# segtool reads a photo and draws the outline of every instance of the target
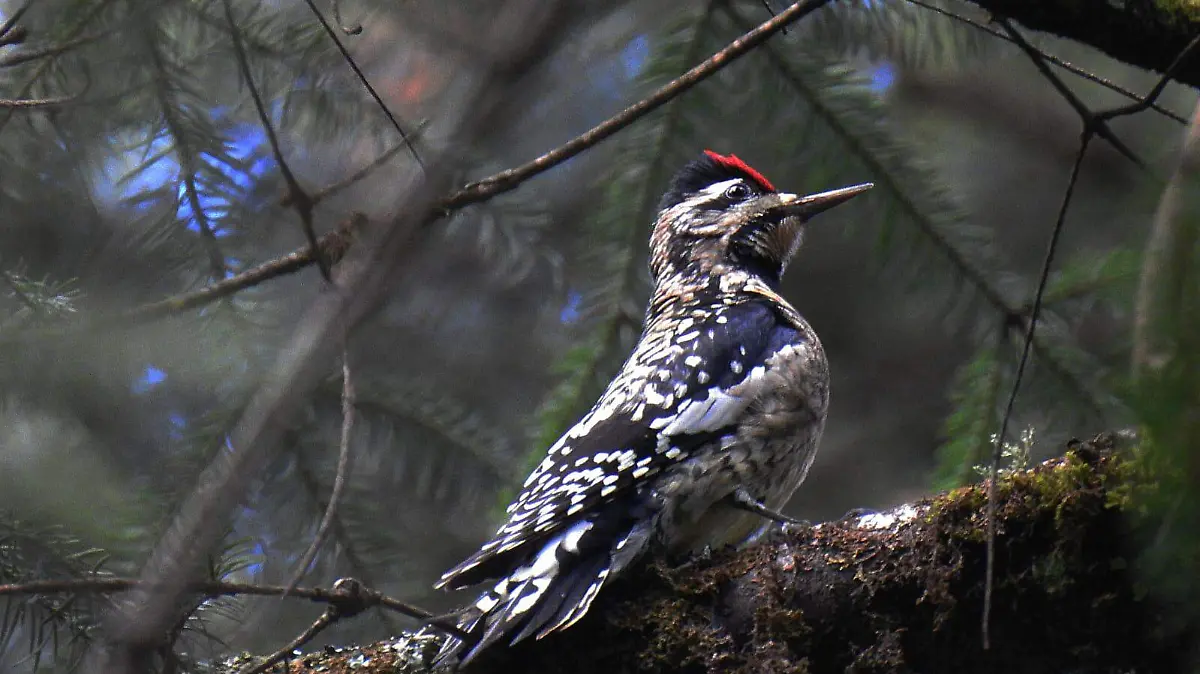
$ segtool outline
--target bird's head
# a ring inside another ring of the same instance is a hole
[[[705,278],[738,271],[758,277],[772,287],[777,285],[789,261],[801,244],[806,223],[815,215],[870,189],[870,183],[804,196],[780,192],[761,174],[733,155],[724,156],[707,149],[702,157],[689,163],[676,174],[661,201],[651,240],[651,270],[658,284],[673,278]]]

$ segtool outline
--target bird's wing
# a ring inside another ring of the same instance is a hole
[[[538,544],[618,497],[667,466],[685,460],[692,450],[730,433],[736,421],[755,396],[767,356],[802,342],[807,338],[768,302],[754,302],[730,307],[700,320],[684,318],[658,336],[647,334],[592,410],[550,448],[546,458],[533,472],[508,510],[509,519],[479,551],[443,575],[438,586],[463,587],[506,574],[539,549]]]

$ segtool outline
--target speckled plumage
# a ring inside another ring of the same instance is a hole
[[[470,645],[465,661],[500,639],[520,640],[566,628],[583,616],[604,583],[652,548],[680,551],[740,542],[765,522],[728,502],[739,487],[768,509],[781,509],[804,478],[816,453],[828,406],[828,369],[821,343],[807,322],[777,292],[779,278],[799,244],[805,219],[864,190],[802,198],[780,193],[761,175],[735,158],[708,153],[679,172],[664,196],[651,240],[651,265],[655,286],[641,336],[634,350],[591,410],[550,448],[507,511],[509,519],[479,551],[444,575],[438,586],[457,588],[499,578],[462,617],[461,626],[480,638],[473,646],[451,638],[443,650],[443,659]]]

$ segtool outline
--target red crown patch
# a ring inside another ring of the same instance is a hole
[[[762,187],[771,192],[776,191],[772,183],[768,180],[759,172],[751,167],[735,155],[722,155],[711,150],[705,150],[704,153],[710,158],[720,164],[731,169],[745,173],[754,180]]]

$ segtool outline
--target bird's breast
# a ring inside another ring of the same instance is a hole
[[[741,542],[767,523],[761,517],[740,511],[721,502],[740,486],[765,505],[775,511],[783,507],[806,476],[814,458],[824,426],[828,404],[828,367],[821,345],[810,331],[805,340],[782,348],[763,362],[761,371],[730,391],[752,398],[741,418],[729,427],[728,432],[666,473],[657,494],[663,505],[663,536],[674,550],[689,551]]]

